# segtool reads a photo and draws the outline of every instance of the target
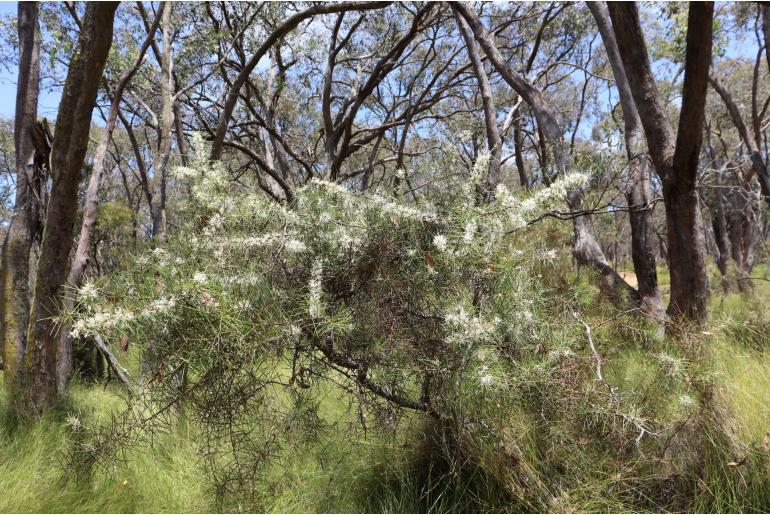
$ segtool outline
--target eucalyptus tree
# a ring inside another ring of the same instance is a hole
[[[30,310],[30,253],[34,241],[40,237],[41,217],[43,212],[41,184],[39,179],[45,170],[35,165],[33,133],[36,124],[38,104],[40,64],[38,4],[33,2],[18,2],[18,42],[19,54],[14,137],[16,173],[13,215],[3,244],[2,261],[2,296],[0,304],[2,319],[0,330],[2,334],[4,381],[7,387],[12,389],[16,386],[18,374],[23,365],[23,357],[26,347]]]
[[[770,204],[770,179],[764,157],[760,149],[760,129],[762,122],[760,115],[757,111],[757,103],[755,99],[752,103],[752,131],[749,130],[738,107],[731,93],[721,82],[713,72],[709,77],[709,83],[723,101],[731,119],[734,124],[749,155],[755,173],[766,201]],[[755,92],[758,79],[758,66],[755,66],[754,81],[755,85],[753,89]]]
[[[266,37],[262,43],[245,63],[228,88],[223,106],[216,125],[210,156],[212,160],[219,158],[222,152],[226,133],[243,87],[250,75],[261,59],[270,49],[274,44],[304,21],[323,14],[384,8],[388,2],[342,2],[332,4],[320,4],[306,9],[291,16],[273,29]]]
[[[720,229],[724,222],[726,240],[730,243],[725,248],[725,256],[732,256],[738,271],[738,286],[742,292],[747,293],[751,290],[750,276],[753,264],[753,248],[764,239],[762,221],[766,216],[768,198],[765,194],[764,182],[767,177],[765,156],[766,140],[763,128],[770,99],[770,93],[764,85],[766,73],[762,64],[762,44],[758,41],[759,50],[753,63],[743,59],[723,59],[716,63],[710,77],[711,86],[716,95],[711,95],[708,107],[710,122],[707,126],[707,134],[713,139],[709,143],[710,170],[715,177],[710,181],[713,191],[712,215]],[[718,76],[730,76],[730,87],[726,86]]]
[[[80,284],[89,262],[89,257],[92,253],[92,243],[96,225],[100,189],[107,164],[107,152],[117,124],[120,105],[126,88],[144,60],[144,56],[154,37],[162,16],[171,11],[170,4],[165,3],[157,14],[132,63],[122,72],[114,86],[108,115],[93,157],[93,164],[84,201],[81,226],[77,245],[67,278],[68,285],[76,287]],[[59,332],[60,341],[57,362],[58,388],[63,392],[70,375],[73,359],[73,347],[68,325],[64,325]],[[72,309],[74,302],[73,296],[67,296],[65,302],[68,309]]]
[[[564,137],[564,131],[558,122],[555,109],[542,92],[525,77],[513,70],[500,52],[493,38],[483,25],[479,17],[469,4],[460,2],[452,4],[452,8],[457,10],[469,24],[477,41],[497,71],[514,90],[518,93],[534,112],[540,128],[551,145],[554,161],[554,167],[558,176],[574,171],[574,163],[569,146]],[[584,192],[577,187],[567,193],[569,209],[577,216],[572,216],[574,237],[573,244],[573,252],[578,262],[591,267],[598,272],[602,280],[602,287],[620,303],[629,298],[638,301],[638,294],[610,265],[597,240],[596,231],[590,213],[584,206]]]
[[[98,87],[112,41],[113,21],[118,2],[98,2],[87,4],[78,39],[78,49],[71,61],[62,93],[51,150],[50,163],[53,180],[47,209],[33,296],[31,301],[28,332],[24,357],[22,395],[30,412],[37,413],[57,399],[57,364],[59,340],[54,317],[60,305],[69,262],[82,168],[86,154],[92,114]]]
[[[456,9],[452,9],[454,16],[466,46],[467,52],[477,79],[482,101],[488,148],[491,156],[489,173],[484,189],[485,200],[489,201],[493,195],[495,188],[500,180],[500,172],[502,149],[502,140],[497,120],[497,115],[491,85],[471,30],[467,23]]]
[[[669,120],[651,66],[636,4],[609,3],[609,10],[615,36],[627,76],[635,78],[629,83],[645,133],[652,162],[662,182],[667,225],[668,254],[671,277],[671,294],[667,314],[675,320],[682,319],[703,324],[707,318],[708,286],[702,216],[699,207],[697,176],[703,132],[704,111],[712,52],[712,33],[713,3],[690,3],[688,14],[682,106],[676,136]]]
[[[624,192],[628,203],[631,232],[632,259],[641,299],[641,310],[658,318],[663,318],[663,302],[658,285],[655,250],[655,240],[652,214],[651,164],[645,150],[644,131],[613,32],[605,2],[586,2],[595,20],[603,41],[607,56],[613,73],[623,115],[626,152],[630,167],[629,179]]]

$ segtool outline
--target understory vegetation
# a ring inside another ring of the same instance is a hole
[[[119,272],[85,284],[76,292],[77,304],[57,322],[82,338],[105,338],[129,370],[132,395],[116,379],[102,386],[103,374],[77,379],[63,406],[46,414],[25,432],[14,431],[9,413],[2,441],[2,511],[264,511],[287,512],[627,511],[764,511],[770,507],[770,433],[767,285],[759,280],[751,294],[714,294],[710,326],[669,338],[634,310],[617,311],[592,284],[589,270],[575,271],[569,255],[543,246],[568,236],[556,221],[528,231],[524,221],[563,197],[566,183],[585,184],[587,177],[574,175],[524,198],[499,191],[495,204],[476,205],[475,174],[453,186],[446,202],[417,210],[387,195],[357,193],[319,180],[300,190],[294,211],[228,184],[221,169],[199,158],[176,174],[189,182],[191,194],[185,208],[190,227],[160,246],[127,256]],[[205,143],[197,138],[198,156],[205,155]],[[149,379],[133,383],[147,366]]]
[[[120,460],[96,474],[78,476],[65,466],[67,457],[79,443],[72,425],[75,417],[84,425],[109,426],[113,417],[125,410],[126,391],[114,381],[104,386],[79,378],[71,389],[64,407],[48,413],[22,433],[7,421],[0,436],[0,486],[5,493],[0,502],[0,512],[190,512],[253,509],[272,512],[405,512],[518,511],[533,507],[563,511],[637,511],[763,512],[770,508],[770,407],[770,359],[768,355],[767,288],[760,285],[749,303],[737,293],[713,297],[714,321],[685,348],[661,340],[630,316],[619,317],[596,328],[593,338],[604,359],[604,374],[611,385],[636,395],[638,402],[652,410],[664,431],[658,436],[648,436],[621,455],[588,419],[582,428],[569,419],[576,415],[574,406],[566,412],[544,416],[537,396],[519,402],[506,419],[510,449],[501,451],[492,440],[465,447],[463,461],[451,466],[435,423],[422,416],[407,416],[396,432],[362,428],[358,412],[343,389],[329,381],[315,387],[319,427],[311,443],[281,450],[251,490],[234,491],[222,498],[207,478],[196,425],[184,418],[139,446],[120,454]],[[583,306],[583,319],[595,328],[607,320],[608,314],[592,305],[597,292],[588,287],[584,277],[566,277],[551,286],[573,290]],[[596,387],[584,336],[576,333],[575,342],[584,363],[583,389]],[[553,499],[538,491],[538,483],[556,494]],[[125,360],[138,363],[137,351],[129,350]],[[679,361],[661,358],[673,353]]]

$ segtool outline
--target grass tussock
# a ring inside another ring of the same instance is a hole
[[[133,512],[207,512],[215,508],[202,480],[203,472],[198,465],[194,440],[184,433],[162,436],[150,446],[139,451],[128,451],[121,462],[116,462],[112,470],[84,480],[77,477],[63,466],[64,454],[68,446],[73,444],[68,418],[76,414],[84,420],[107,421],[113,412],[121,407],[122,401],[118,394],[110,388],[74,384],[71,389],[67,405],[60,410],[48,412],[33,424],[22,426],[7,422],[0,432],[0,489],[4,492],[0,499],[0,512],[50,513],[61,512],[97,512],[110,513]],[[9,420],[4,392],[0,403],[2,420]]]

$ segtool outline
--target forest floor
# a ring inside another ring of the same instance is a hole
[[[182,424],[173,432],[156,436],[150,444],[128,450],[124,460],[86,480],[79,479],[64,467],[66,449],[73,444],[67,417],[74,414],[84,420],[106,422],[125,405],[121,388],[116,384],[89,384],[75,381],[65,408],[47,414],[31,426],[21,429],[8,421],[0,429],[0,512],[191,512],[259,510],[270,512],[378,512],[517,511],[517,507],[498,497],[494,484],[476,476],[466,478],[426,503],[423,486],[427,471],[414,441],[419,441],[425,426],[415,416],[395,436],[361,430],[358,414],[345,394],[332,386],[326,387],[320,399],[324,430],[312,444],[287,450],[262,478],[256,492],[231,495],[225,501],[214,496],[198,453],[194,431]],[[745,447],[770,454],[770,338],[766,332],[770,318],[770,282],[758,280],[751,296],[713,291],[709,326],[695,337],[704,345],[708,371],[715,384],[714,392],[728,427],[723,430]],[[770,460],[761,460],[758,466],[741,463],[743,456],[730,456],[728,451],[707,458],[695,493],[688,493],[687,511],[767,511],[770,507]],[[645,376],[646,350],[629,340],[620,320],[616,325],[606,323],[594,336],[607,360],[607,377],[619,383],[648,381],[652,389],[656,378]],[[605,499],[611,477],[575,485],[555,511],[628,511],[634,508]],[[597,325],[608,318],[607,310],[597,310],[588,321]],[[7,401],[0,393],[0,418],[7,421]],[[765,277],[769,270],[757,267],[754,277]],[[666,286],[666,273],[661,269],[661,285]]]

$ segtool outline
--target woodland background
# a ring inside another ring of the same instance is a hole
[[[0,22],[0,60],[4,66],[0,127],[1,332],[3,392],[0,396],[0,511],[85,512],[162,511],[444,512],[459,511],[770,511],[770,395],[768,109],[770,105],[770,6],[763,3],[362,2],[77,2],[5,4]]]

